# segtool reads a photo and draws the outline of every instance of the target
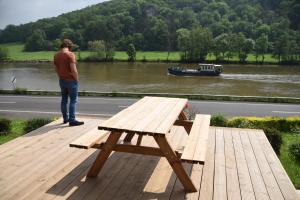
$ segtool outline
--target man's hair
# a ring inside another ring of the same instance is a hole
[[[73,42],[69,39],[64,39],[61,44],[60,46],[61,50],[63,48],[69,48],[70,51],[73,46]]]

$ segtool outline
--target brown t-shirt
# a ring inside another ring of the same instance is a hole
[[[76,63],[75,55],[72,52],[68,51],[61,51],[57,53],[56,53],[54,57],[54,63],[57,68],[57,72],[60,79],[67,80],[75,80],[71,72],[70,64],[72,63]]]

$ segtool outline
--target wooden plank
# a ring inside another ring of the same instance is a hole
[[[28,133],[15,139],[10,141],[3,144],[1,144],[0,153],[0,160],[1,160],[6,157],[15,152],[20,152],[25,145],[31,146],[31,144],[34,144],[36,139],[37,140],[41,141],[44,139],[49,137],[49,135],[41,134],[42,133],[46,133],[46,132],[50,134],[57,131],[59,129],[61,129],[67,126],[62,124],[62,118],[58,118],[60,119],[54,121]]]
[[[65,162],[60,163],[65,165],[64,166],[60,168],[54,169],[52,168],[47,177],[39,181],[36,181],[36,180],[32,183],[30,183],[30,187],[26,187],[25,191],[22,191],[22,197],[19,198],[22,199],[26,200],[39,199],[46,199],[45,195],[53,197],[57,191],[52,191],[53,194],[47,193],[47,192],[52,186],[56,184],[56,188],[59,189],[63,190],[63,187],[59,187],[61,186],[61,180],[67,180],[66,175],[70,176],[68,177],[75,177],[79,176],[80,172],[85,171],[90,167],[90,163],[92,163],[96,157],[96,155],[95,151],[82,151],[82,153],[73,160],[65,160]],[[70,182],[70,180],[72,178],[68,179]]]
[[[248,132],[248,136],[250,140],[255,156],[263,178],[269,195],[271,200],[283,200],[284,198],[277,183],[275,178],[272,173],[272,171],[263,152],[263,147],[259,143],[257,136],[255,132],[249,130]]]
[[[206,156],[206,152],[208,144],[207,142],[208,140],[209,129],[210,121],[210,115],[202,115],[204,119],[204,121],[200,130],[197,143],[197,147],[194,155],[193,160],[198,162],[200,163],[204,163],[205,161]]]
[[[69,146],[72,147],[87,149],[91,148],[91,147],[97,143],[103,141],[101,140],[106,139],[106,136],[108,136],[110,132],[108,131],[104,131],[98,130],[96,127],[94,128],[72,142]]]
[[[173,171],[171,166],[165,158],[161,158],[155,169],[153,171],[150,178],[146,180],[145,186],[143,188],[143,192],[139,194],[133,195],[136,197],[132,199],[169,199],[170,196],[175,183],[176,177],[175,173]],[[182,127],[172,127],[171,132],[173,132],[167,135],[171,135],[173,136],[168,138],[168,142],[171,143],[175,146],[180,146],[182,142],[182,138],[184,137],[186,133]],[[180,187],[182,191],[183,189],[181,183],[180,182]]]
[[[176,105],[170,112],[167,116],[159,125],[155,130],[156,131],[152,131],[152,132],[160,134],[163,133],[163,134],[169,132],[174,123],[177,119],[179,115],[184,108],[187,102],[187,99],[178,99],[178,101]]]
[[[214,200],[226,200],[227,198],[227,190],[226,177],[225,160],[224,141],[223,129],[217,128],[216,131],[216,141],[215,160],[215,165],[214,184]]]
[[[137,116],[135,115],[145,106],[143,105],[147,105],[151,98],[149,97],[145,97],[143,98],[132,105],[126,108],[115,115],[99,125],[99,129],[101,129],[103,127],[111,127],[120,128],[120,127],[128,118],[127,119],[126,116],[129,117]]]
[[[176,120],[174,124],[175,125],[179,126],[183,126],[185,129],[188,135],[190,133],[193,123],[193,121],[189,120]]]
[[[234,149],[231,132],[231,129],[227,128],[223,128],[224,130],[224,137],[225,153],[226,173],[226,177],[228,177],[226,181],[227,191],[227,197],[228,199],[237,200],[241,200],[241,195],[238,177],[237,167]]]
[[[196,192],[197,190],[193,184],[191,180],[184,170],[181,163],[180,159],[177,157],[175,153],[169,145],[165,137],[154,136],[154,138],[157,143],[161,149],[164,153],[168,161],[179,179],[187,192]]]
[[[248,137],[247,133],[248,132],[244,130],[240,130],[240,136],[243,147],[248,168],[250,175],[255,196],[257,200],[268,200],[270,199],[264,182],[254,154],[253,150]]]
[[[237,167],[239,180],[240,186],[241,195],[242,199],[253,200],[251,199],[255,200],[255,197],[253,188],[250,176],[249,171],[244,152],[239,133],[240,129],[232,129],[232,135],[236,160]]]
[[[124,176],[128,170],[124,171],[127,166],[130,168],[131,164],[129,165],[127,163],[134,163],[137,158],[137,155],[118,153],[112,153],[107,162],[103,167],[100,174],[96,177],[92,179],[86,178],[87,170],[81,172],[80,176],[74,177],[75,179],[70,182],[63,183],[58,187],[53,188],[55,189],[56,196],[60,196],[63,199],[97,199],[97,197],[108,190],[109,188],[115,186],[111,184],[115,181],[118,181],[118,176]],[[91,165],[93,161],[88,163]],[[122,184],[120,180],[119,181]]]
[[[263,148],[262,148],[266,158],[272,171],[273,175],[275,178],[278,184],[283,195],[286,200],[292,200],[299,199],[299,197],[296,192],[295,188],[290,180],[278,158],[272,147],[268,141],[263,131],[259,130],[255,132],[259,140],[260,144]]]
[[[22,162],[26,164],[22,165],[21,169],[17,169],[21,166],[11,167],[6,165],[8,169],[12,168],[14,171],[10,172],[9,174],[1,175],[3,183],[3,187],[1,183],[1,191],[3,192],[8,191],[7,195],[11,195],[11,191],[17,192],[27,186],[26,181],[28,182],[42,175],[47,174],[47,170],[58,163],[62,162],[76,151],[76,149],[72,149],[66,148],[69,142],[75,138],[73,137],[78,137],[79,132],[74,134],[75,128],[69,128],[63,132],[64,134],[57,137],[55,142],[49,141],[49,144],[43,148],[36,149],[34,148],[31,149],[32,153],[36,151],[39,153],[32,156],[29,154],[23,158]],[[94,124],[90,122],[79,128],[79,130],[83,130],[91,128],[91,126]],[[56,159],[57,155],[61,155],[56,162],[51,162],[51,159]],[[53,148],[54,145],[57,148]],[[14,190],[11,189],[14,188]]]
[[[203,164],[205,161],[208,133],[209,131],[210,115],[196,115],[196,117],[189,135],[187,144],[182,155],[181,160],[185,162],[199,163]]]
[[[93,177],[97,176],[99,172],[105,163],[107,159],[111,153],[117,142],[121,136],[121,133],[113,132],[111,132],[107,140],[104,145],[103,149],[100,152],[92,166],[87,176],[89,177]]]
[[[158,148],[142,146],[130,145],[123,144],[119,145],[117,143],[112,150],[115,151],[127,153],[139,154],[146,155],[157,156],[164,157],[164,155],[162,151]],[[104,144],[103,143],[99,145],[95,145],[94,147],[99,149],[103,149],[104,148]]]
[[[99,183],[98,185],[94,186],[94,188],[89,192],[87,194],[83,199],[87,200],[92,199],[90,200],[99,199],[115,199],[115,195],[117,195],[121,188],[125,186],[126,181],[130,178],[130,175],[135,173],[135,170],[143,155],[139,155],[125,154],[126,155],[130,155],[130,157],[126,159],[122,159],[123,163],[125,164],[120,163],[122,167],[117,173],[113,174],[113,178],[107,180],[102,174],[108,173],[108,174],[112,173],[109,171],[114,171],[114,168],[118,168],[117,166],[111,167],[111,169],[105,172],[101,173],[97,180]],[[154,140],[145,140],[144,145],[148,146],[149,145],[154,142],[152,141]],[[115,164],[119,166],[119,163]]]
[[[210,127],[209,132],[209,140],[208,138],[209,145],[207,151],[207,158],[205,164],[203,168],[201,184],[200,191],[199,196],[200,194],[199,200],[212,200],[213,198],[214,177],[215,161],[215,140],[216,136],[215,131],[216,133],[216,128],[214,127]]]
[[[192,193],[188,193],[185,195],[185,199],[190,200],[197,200],[199,199],[200,187],[202,179],[203,170],[204,166],[202,165],[193,164],[192,167],[191,176],[190,174],[191,179],[195,186],[197,190],[197,192]]]
[[[143,128],[138,131],[140,131],[149,133],[149,135],[152,135],[156,133],[155,131],[160,125],[165,118],[169,115],[172,110],[176,105],[178,101],[178,99],[166,99],[166,101],[161,107],[157,109],[155,113],[152,113],[155,115],[152,115],[152,120],[148,122],[150,123],[144,124]],[[158,133],[161,134],[165,134],[169,131],[167,131],[163,133]]]

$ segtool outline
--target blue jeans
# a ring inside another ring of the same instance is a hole
[[[70,122],[75,121],[75,117],[76,107],[78,92],[78,82],[74,80],[64,80],[60,79],[59,82],[61,90],[61,98],[62,96],[61,103],[61,110],[63,117],[64,121],[68,121]],[[68,102],[68,97],[70,97],[69,112],[69,116],[68,113],[67,106]]]

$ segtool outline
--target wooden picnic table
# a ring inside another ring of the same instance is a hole
[[[182,162],[198,163],[203,164],[204,160],[209,124],[210,115],[196,116],[195,120],[200,123],[194,123],[188,120],[183,110],[187,107],[188,99],[176,98],[152,97],[145,97],[115,115],[101,124],[98,129],[103,131],[104,136],[106,133],[105,142],[100,143],[95,142],[91,143],[87,146],[82,147],[82,144],[94,138],[97,133],[93,133],[89,136],[74,142],[70,146],[82,148],[87,148],[91,147],[101,149],[96,159],[88,173],[87,177],[94,177],[98,175],[112,151],[126,152],[131,153],[166,157],[166,158],[187,192],[196,192],[197,190],[182,165]],[[179,154],[168,140],[173,135],[170,131],[174,125],[179,125],[185,128],[188,138],[183,154]],[[153,137],[159,147],[141,146],[142,139],[145,135]],[[137,133],[138,139],[135,145],[131,143],[132,139]],[[120,143],[120,137],[125,134],[126,135],[122,143]]]

